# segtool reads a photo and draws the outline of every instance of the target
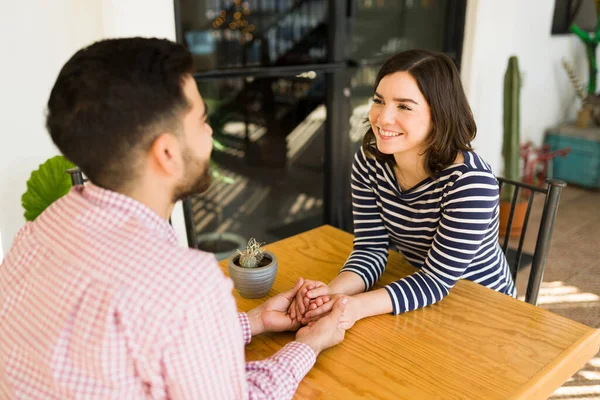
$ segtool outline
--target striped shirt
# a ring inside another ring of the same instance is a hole
[[[174,231],[167,221],[142,204],[128,197],[91,185],[77,187],[54,203],[32,223],[27,223],[17,236],[13,246],[0,267],[0,399],[287,399],[292,397],[300,381],[315,362],[315,353],[305,344],[292,342],[264,361],[245,362],[244,344],[250,341],[250,325],[246,313],[237,314],[232,281],[224,276],[213,255],[178,246]]]
[[[355,272],[364,280],[366,290],[370,289],[381,276],[386,266],[389,248],[394,245],[411,264],[420,270],[415,273],[390,284],[385,287],[391,298],[394,314],[414,310],[437,302],[444,298],[459,279],[467,279],[508,295],[516,296],[516,291],[507,262],[498,243],[499,211],[499,185],[489,165],[473,152],[463,152],[465,162],[449,166],[433,178],[427,178],[409,190],[401,190],[391,166],[384,162],[365,155],[362,148],[355,154],[351,181],[355,237],[353,250],[341,271]]]

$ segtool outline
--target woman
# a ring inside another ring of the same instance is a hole
[[[290,316],[306,323],[329,311],[334,298],[342,294],[351,295],[346,310],[348,327],[361,318],[386,313],[398,314],[430,305],[443,299],[459,279],[467,279],[508,295],[516,296],[515,287],[505,258],[498,244],[499,187],[489,165],[473,152],[470,144],[476,133],[476,126],[454,63],[446,55],[422,50],[411,50],[392,56],[382,67],[376,79],[373,103],[368,116],[370,127],[354,160],[352,171],[352,191],[355,241],[353,250],[338,276],[327,285],[313,281],[307,282],[290,308]],[[392,283],[381,289],[369,291],[385,270],[389,245],[395,245],[408,261],[420,270],[416,273]]]

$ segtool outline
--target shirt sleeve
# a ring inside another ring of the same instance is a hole
[[[371,166],[361,148],[356,154],[353,163],[351,177],[351,184],[354,230],[353,250],[347,260],[341,271],[354,272],[362,278],[365,285],[365,291],[369,290],[380,278],[384,271],[388,258],[389,237],[381,216],[381,212],[372,185],[369,174]]]
[[[217,284],[206,285],[202,295],[195,298],[169,330],[169,336],[163,351],[163,367],[169,398],[176,399],[291,399],[299,383],[314,364],[316,357],[314,352],[307,345],[292,341],[271,357],[261,361],[245,362],[245,354],[244,343],[250,341],[250,327],[245,313],[237,313],[235,301],[231,293],[233,286],[230,279],[224,277],[219,269],[220,277],[213,277]]]
[[[238,320],[239,320],[242,331],[245,346],[251,342],[251,329],[249,319],[246,313],[244,312],[240,312],[242,313],[238,313]]]
[[[416,309],[438,302],[448,294],[450,290],[462,276],[486,239],[495,234],[492,225],[499,198],[499,190],[497,180],[489,171],[469,171],[460,176],[444,195],[441,205],[441,218],[430,249],[420,270],[414,274],[385,286],[391,298],[393,305],[393,313],[397,314]]]

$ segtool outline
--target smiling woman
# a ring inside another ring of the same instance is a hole
[[[394,55],[381,68],[376,78],[373,105],[369,113],[369,120],[371,128],[364,137],[363,148],[366,153],[397,166],[408,159],[412,165],[423,156],[423,167],[427,174],[434,174],[454,163],[459,151],[469,151],[471,147],[470,143],[476,136],[476,125],[462,87],[457,69],[451,59],[443,54],[420,50],[411,50]],[[384,139],[399,137],[388,141]]]
[[[346,312],[348,327],[361,318],[384,313],[401,313],[424,307],[442,300],[460,279],[467,279],[513,297],[517,294],[506,260],[498,244],[498,183],[488,164],[471,149],[471,141],[476,135],[476,126],[455,66],[446,55],[422,50],[410,50],[396,55],[386,61],[377,75],[372,106],[369,113],[370,127],[364,138],[362,148],[356,153],[352,170],[352,190],[354,229],[354,247],[339,275],[327,285],[314,281],[306,282],[290,312],[306,322],[330,311],[333,300],[341,294],[351,295]],[[366,293],[380,278],[386,266],[389,247],[395,247],[420,271],[377,290]]]

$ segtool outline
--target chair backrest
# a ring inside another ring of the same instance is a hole
[[[510,208],[506,230],[499,235],[504,234],[502,249],[505,255],[507,254],[515,210],[521,193],[529,192],[527,207],[519,240],[515,261],[511,267],[512,278],[516,281],[516,276],[520,265],[523,252],[523,246],[535,193],[545,194],[545,199],[537,238],[525,297],[526,302],[536,305],[539,291],[542,281],[549,249],[561,192],[568,185],[562,180],[548,179],[544,188],[498,177],[501,195],[508,193],[511,198]]]
[[[77,167],[66,170],[66,172],[70,175],[71,181],[73,186],[82,185],[88,180],[84,178],[82,171]]]

